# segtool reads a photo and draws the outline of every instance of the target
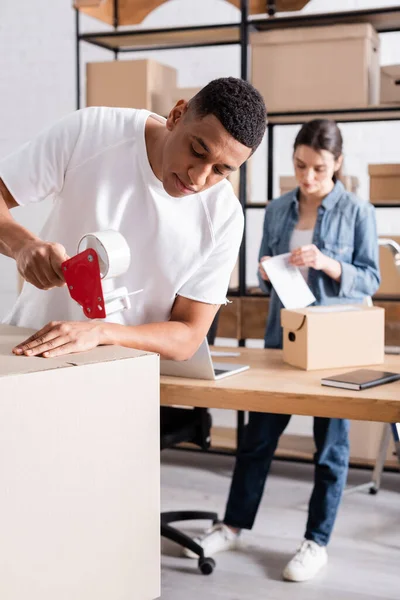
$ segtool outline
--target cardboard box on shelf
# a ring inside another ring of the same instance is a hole
[[[307,5],[310,0],[275,0],[275,4],[276,12],[285,12],[298,11],[302,9]],[[249,0],[249,14],[266,14],[266,4],[265,0]],[[241,4],[241,0],[226,0],[238,8],[240,8]]]
[[[145,59],[141,60],[125,60],[87,63],[87,106],[107,106],[146,109],[162,115],[167,115],[171,109],[171,93],[176,87],[177,72],[175,68],[159,63],[153,60]]]
[[[2,596],[6,600],[71,598],[82,600],[89,598],[157,598],[160,592],[159,531],[159,358],[156,354],[112,346],[102,346],[88,352],[50,359],[16,356],[11,353],[13,347],[31,335],[32,330],[0,325],[0,487],[1,519],[0,573]]]
[[[280,181],[280,196],[294,189],[298,186],[295,176],[280,176],[279,183]],[[341,178],[342,183],[343,183],[346,190],[356,194],[359,186],[359,180],[357,177],[349,175],[343,175]]]
[[[396,267],[394,262],[394,258],[392,253],[387,247],[379,246],[380,260],[380,265],[381,283],[379,288],[374,297],[378,298],[381,297],[395,297],[400,298],[400,273]],[[381,235],[379,237],[391,239],[400,244],[400,236],[395,236],[388,234],[390,235]]]
[[[380,104],[400,104],[400,65],[390,65],[388,66],[381,67],[381,76],[380,99]]]
[[[384,362],[384,309],[377,307],[372,307],[361,305],[334,305],[330,306],[319,306],[293,310],[281,309],[281,322],[283,329],[283,357],[285,362],[294,366],[307,370],[343,367],[353,367],[380,364]]]
[[[371,25],[365,23],[289,29],[251,33],[250,38],[252,49],[252,81],[262,94],[269,112],[282,112],[359,107],[366,107],[379,103],[380,84],[379,39],[377,32]]]
[[[74,0],[73,3],[73,7],[79,10],[85,8],[94,7],[98,7],[106,3],[107,0]]]
[[[291,191],[297,187],[298,187],[297,181],[295,177],[295,176],[284,175],[279,177],[279,194],[280,196],[285,194]]]
[[[246,167],[246,181],[247,179],[246,188],[246,203],[251,203],[252,199],[252,156],[247,160]],[[240,175],[241,177],[240,169],[239,169],[230,173],[227,178],[231,184],[234,192],[239,200],[240,186]]]
[[[239,262],[237,261],[231,275],[229,285],[229,290],[237,290],[239,287]]]
[[[385,424],[376,422],[360,421],[356,421],[352,420],[350,424],[349,441],[350,439],[350,458],[360,462],[370,463],[375,461],[378,455],[379,448],[382,435]],[[393,438],[391,435],[389,445],[386,456],[386,461],[391,461],[395,460],[393,455],[395,451]]]
[[[78,0],[73,0],[73,6],[91,17],[98,19],[111,25],[114,25],[115,6],[117,3],[118,19],[118,26],[131,25],[138,24],[154,10],[169,0]]]
[[[182,99],[188,101],[196,95],[201,88],[199,87],[197,88],[172,88],[166,91],[160,93],[158,92],[154,94],[154,106],[153,111],[163,116],[167,117],[169,113],[178,101]]]
[[[129,25],[141,23],[145,17],[157,8],[170,0],[117,0],[118,16],[118,25]],[[93,17],[112,25],[114,24],[115,0],[72,0],[73,6]],[[276,0],[276,12],[301,10],[311,0]],[[265,14],[266,10],[266,0],[249,0],[249,14]],[[240,0],[226,0],[238,8],[240,8]]]
[[[192,98],[201,90],[203,86],[202,87],[180,88],[176,88],[172,90],[171,95],[171,102],[172,106],[176,104],[179,100],[183,99],[188,101]]]
[[[370,180],[370,201],[376,204],[385,203],[394,204],[400,204],[400,164],[369,164],[368,169]]]

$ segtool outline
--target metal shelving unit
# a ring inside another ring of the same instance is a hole
[[[113,52],[116,60],[120,53],[220,46],[225,45],[240,45],[240,62],[241,77],[248,80],[249,54],[248,49],[250,32],[302,27],[342,24],[369,23],[374,26],[378,33],[400,32],[400,5],[396,7],[317,14],[302,14],[295,16],[274,16],[279,0],[265,0],[265,16],[249,16],[249,0],[240,0],[240,22],[186,27],[150,29],[139,28],[133,29],[119,29],[118,0],[113,0],[114,5],[113,22],[113,30],[87,33],[82,33],[80,29],[80,12],[76,9],[76,104],[79,109],[81,105],[81,80],[80,76],[81,62],[80,47],[81,43],[88,43]],[[312,118],[325,117],[344,123],[400,120],[400,104],[396,106],[375,106],[368,108],[354,108],[292,112],[277,112],[268,114],[267,135],[267,186],[266,201],[273,199],[274,151],[275,153],[274,132],[276,127],[303,123]],[[246,282],[246,236],[244,235],[239,256],[239,289],[230,291],[230,296],[242,296],[253,297],[262,296],[247,289]],[[240,171],[239,198],[244,211],[265,207],[265,203],[247,203],[247,165],[243,164]],[[238,413],[237,439],[239,440],[244,425],[244,413]],[[400,207],[400,199],[398,204],[378,204],[379,208],[392,207]],[[239,345],[244,345],[245,340],[239,340]]]
[[[371,23],[379,33],[396,32],[400,31],[400,6],[376,9],[345,11],[340,12],[277,17],[273,16],[277,2],[273,0],[265,0],[265,13],[272,16],[249,16],[249,0],[241,0],[241,22],[183,27],[151,29],[118,29],[118,0],[114,0],[114,29],[107,31],[80,33],[80,13],[76,9],[77,108],[81,103],[80,60],[80,43],[85,42],[112,51],[117,59],[119,53],[219,46],[224,45],[240,45],[241,53],[241,77],[248,79],[249,50],[249,32],[338,24]],[[342,123],[400,120],[400,104],[396,106],[374,106],[367,108],[356,108],[291,112],[277,112],[268,114],[267,137],[267,190],[266,199],[270,200],[274,197],[273,190],[274,158],[274,131],[277,126],[301,124],[310,119],[320,117],[331,118]],[[248,295],[246,287],[245,254],[245,236],[239,256],[239,287],[237,291],[232,291],[232,295]],[[244,164],[241,169],[239,197],[244,210],[264,207],[265,203],[246,203],[246,176],[247,168]],[[380,208],[400,206],[400,200],[398,204],[379,204]]]

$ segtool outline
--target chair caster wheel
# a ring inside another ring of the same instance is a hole
[[[216,565],[216,564],[213,558],[209,557],[204,557],[206,558],[200,558],[198,562],[198,565],[200,570],[202,574],[206,575],[210,575],[213,571]]]

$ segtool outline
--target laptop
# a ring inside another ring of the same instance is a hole
[[[160,359],[160,371],[161,375],[173,376],[198,379],[213,380],[218,380],[231,375],[242,372],[249,369],[249,365],[241,365],[232,363],[218,362],[213,362],[207,340],[206,338],[200,346],[196,353],[189,359],[185,361],[176,361],[164,359]]]

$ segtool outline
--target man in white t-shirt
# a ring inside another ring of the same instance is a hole
[[[247,82],[234,78],[221,78],[211,82],[188,103],[181,99],[174,107],[166,120],[145,110],[94,107],[81,110],[68,116],[0,163],[0,252],[14,259],[25,282],[22,292],[6,323],[39,329],[37,334],[13,350],[16,354],[54,356],[91,349],[98,345],[115,344],[157,352],[165,357],[181,360],[191,356],[204,338],[220,305],[225,302],[230,275],[235,263],[243,232],[243,211],[226,177],[246,161],[262,140],[266,123],[266,109],[260,94]],[[89,321],[69,296],[62,274],[61,263],[76,253],[79,239],[86,233],[110,229],[121,232],[128,242],[132,257],[130,269],[116,280],[103,281],[104,292],[125,285],[130,291],[143,288],[143,292],[133,298],[132,308],[100,321]],[[39,238],[17,223],[9,213],[12,208],[38,202],[49,197],[54,200],[52,211]]]

